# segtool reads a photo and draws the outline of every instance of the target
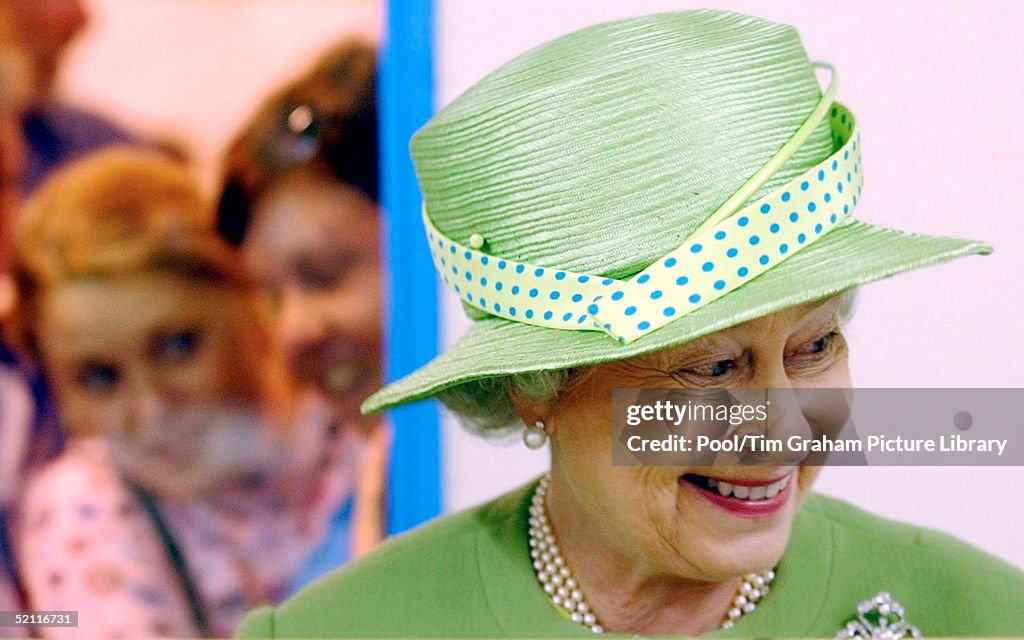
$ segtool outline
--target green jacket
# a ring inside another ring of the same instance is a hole
[[[265,607],[251,612],[237,631],[239,637],[259,638],[400,637],[568,637],[593,635],[553,606],[535,578],[528,550],[527,509],[534,482],[480,507],[445,517],[384,543],[378,550],[317,581],[277,608]],[[858,603],[887,590],[905,609],[907,622],[918,627],[924,636],[1024,636],[1024,573],[947,535],[876,517],[841,501],[811,493],[796,516],[787,550],[780,562],[772,590],[753,613],[740,619],[733,629],[715,631],[707,637],[752,636],[815,636],[832,638],[856,612]]]

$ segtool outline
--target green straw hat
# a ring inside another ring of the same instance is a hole
[[[411,149],[424,196],[423,217],[436,268],[447,286],[457,293],[474,324],[458,342],[423,368],[375,393],[362,405],[365,412],[381,411],[474,380],[525,372],[585,366],[668,348],[795,305],[827,297],[857,285],[962,256],[991,252],[987,244],[963,239],[921,236],[864,223],[854,218],[862,186],[860,135],[851,110],[834,101],[836,74],[824,94],[794,27],[745,16],[713,11],[685,11],[617,21],[586,28],[533,49],[492,72],[442,110],[413,137]]]

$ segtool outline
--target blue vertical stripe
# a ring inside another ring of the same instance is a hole
[[[436,280],[420,219],[421,198],[408,150],[409,137],[433,114],[432,34],[432,0],[388,0],[385,42],[381,54],[379,103],[381,128],[382,202],[385,212],[384,254],[387,259],[388,288],[385,370],[388,381],[403,377],[436,355],[438,348],[438,298]],[[389,415],[395,432],[389,481],[388,529],[392,534],[404,531],[440,514],[441,505],[440,415],[434,400],[392,410]]]

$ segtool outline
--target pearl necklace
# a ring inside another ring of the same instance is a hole
[[[589,628],[593,633],[604,633],[604,628],[597,620],[559,550],[546,513],[546,497],[551,476],[545,475],[541,479],[533,495],[529,511],[529,541],[534,570],[538,580],[554,605],[565,610],[573,622]],[[761,572],[746,574],[721,626],[722,629],[729,629],[741,617],[754,611],[758,603],[770,590],[769,586],[775,576],[774,570],[770,569]]]

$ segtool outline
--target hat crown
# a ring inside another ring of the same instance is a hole
[[[525,53],[482,79],[430,120],[412,139],[412,154],[430,218],[444,235],[463,244],[474,235],[484,238],[486,253],[543,266],[616,278],[630,277],[678,246],[789,139],[818,102],[822,93],[798,35],[792,27],[737,14],[709,11],[683,11],[601,24],[570,34]],[[834,150],[828,123],[824,120],[795,155],[753,196],[754,200],[817,164]]]

